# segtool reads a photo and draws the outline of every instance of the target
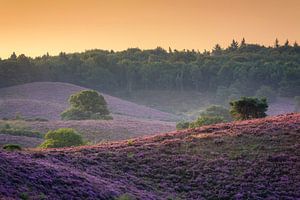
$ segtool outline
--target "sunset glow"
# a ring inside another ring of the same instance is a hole
[[[287,38],[292,43],[300,40],[300,0],[294,0],[164,0],[50,0],[0,0],[0,58],[6,58],[14,51],[18,54],[23,53],[30,56],[38,56],[48,52],[52,55],[57,54],[62,51],[69,52],[82,51],[95,48],[104,49],[122,50],[131,47],[138,47],[144,49],[153,48],[160,46],[164,48],[183,49],[197,49],[201,51],[205,49],[210,49],[217,43],[224,47],[228,45],[233,38],[239,41],[245,36],[247,42],[273,45],[275,38],[279,39],[280,43],[284,43]]]

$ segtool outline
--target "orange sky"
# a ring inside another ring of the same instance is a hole
[[[131,47],[139,47],[143,49],[152,48],[159,46],[166,48],[170,47],[178,49],[197,49],[201,51],[212,48],[216,42],[226,47],[233,38],[240,40],[244,36],[248,42],[272,45],[277,36],[282,44],[288,37],[291,42],[300,41],[300,0],[0,0],[0,57],[7,58],[14,50],[17,54],[24,53],[31,56],[41,55],[48,52],[52,55],[57,54],[61,51],[69,52],[82,51],[93,48],[121,50]]]

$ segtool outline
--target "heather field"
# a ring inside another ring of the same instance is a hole
[[[0,88],[0,118],[13,118],[18,114],[24,117],[31,118],[38,117],[53,120],[60,120],[60,113],[66,109],[69,106],[67,101],[70,95],[82,90],[86,90],[86,88],[67,83],[53,82],[37,82],[4,88]],[[174,115],[127,101],[105,94],[103,95],[108,104],[109,110],[114,114],[129,116],[138,118],[159,120],[166,121],[175,121],[179,119]]]
[[[128,139],[140,136],[158,134],[156,133],[167,132],[175,130],[175,122],[167,122],[155,120],[142,119],[120,115],[113,115],[114,119],[112,120],[91,120],[73,121],[75,120],[67,121],[58,120],[44,121],[35,121],[13,120],[0,120],[0,126],[7,124],[13,127],[17,127],[29,130],[38,131],[44,134],[51,130],[54,130],[60,128],[72,128],[76,130],[83,136],[85,140],[93,144],[96,143],[108,141],[115,141],[124,139]],[[0,129],[0,138],[3,138],[0,141],[0,146],[8,143],[19,144],[25,147],[35,147],[44,140],[31,137],[18,137],[16,138],[9,135],[2,134]]]
[[[85,140],[92,144],[100,142],[133,138],[139,136],[155,134],[161,132],[166,132],[175,130],[175,121],[179,119],[174,115],[123,100],[109,95],[103,94],[108,104],[108,107],[112,114],[114,120],[94,120],[72,121],[64,121],[60,120],[60,113],[68,107],[68,99],[70,95],[79,91],[87,89],[79,86],[66,83],[50,82],[37,82],[10,87],[0,89],[0,118],[14,119],[19,116],[19,120],[0,120],[0,126],[7,124],[24,129],[38,131],[44,134],[50,130],[61,128],[73,128],[82,134]],[[10,143],[18,144],[24,147],[35,147],[44,140],[38,138],[14,136],[1,134],[0,129],[0,146]],[[34,120],[33,119],[38,118],[47,121]]]
[[[300,114],[287,114],[274,117],[215,125],[145,137],[138,138],[126,141],[104,143],[93,146],[45,150],[35,149],[27,149],[20,152],[12,152],[0,151],[0,196],[4,199],[94,199],[109,200],[124,196],[132,196],[128,199],[235,199],[300,199]]]

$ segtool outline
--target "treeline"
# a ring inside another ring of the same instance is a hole
[[[44,55],[40,57],[33,58],[27,57],[23,54],[18,56],[14,53],[7,59],[0,60],[0,87],[4,87],[24,83],[38,81],[56,81],[72,83],[105,91],[118,90],[123,90],[129,92],[142,89],[185,90],[194,90],[202,92],[213,92],[227,90],[249,96],[254,94],[261,86],[268,86],[283,96],[300,96],[300,48],[297,43],[291,44],[287,41],[284,45],[280,45],[277,39],[273,47],[267,47],[255,44],[247,44],[244,39],[241,42],[233,41],[229,47],[223,48],[218,44],[210,51],[198,52],[194,50],[184,50],[180,51],[171,49],[167,50],[159,47],[151,50],[141,50],[137,48],[132,48],[119,52],[100,50],[91,50],[81,53],[77,53],[67,54],[62,52],[57,56]]]

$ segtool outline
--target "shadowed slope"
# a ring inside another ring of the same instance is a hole
[[[95,146],[46,150],[33,149],[29,151],[17,153],[0,152],[0,196],[17,198],[24,194],[33,199],[38,199],[39,195],[43,195],[47,199],[72,199],[77,197],[91,199],[111,199],[127,192],[139,199],[166,199],[170,197],[182,199],[295,199],[300,198],[300,147],[300,114],[289,114],[269,118],[215,125],[175,132],[144,138],[139,138],[129,141],[107,143]]]

